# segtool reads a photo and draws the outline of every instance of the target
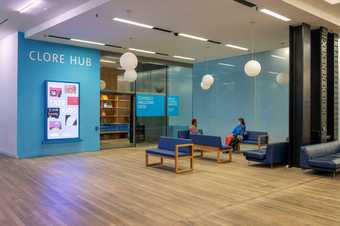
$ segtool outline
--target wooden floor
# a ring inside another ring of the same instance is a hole
[[[203,160],[195,160],[195,172],[178,175],[166,170],[154,168],[144,168],[144,152],[140,149],[123,149],[111,151],[23,160],[16,160],[0,156],[0,226],[24,225],[28,226],[75,225],[83,226],[110,225],[139,225],[156,226],[163,225],[180,226],[203,225],[212,226],[223,225],[260,225],[287,225],[291,226],[312,225],[340,226],[340,175],[333,179],[329,176],[304,173],[299,169],[289,169],[285,167],[276,167],[272,169],[256,165],[248,166],[242,155],[234,154],[234,163],[217,164],[213,161]],[[173,165],[170,161],[165,164]]]

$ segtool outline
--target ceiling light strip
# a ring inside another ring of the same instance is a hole
[[[236,49],[244,51],[249,51],[249,49],[244,47],[239,46],[231,44],[226,44],[225,46],[227,47]]]
[[[184,33],[178,33],[178,37],[179,36],[192,39],[206,42],[208,41],[208,39],[197,36]]]
[[[105,44],[103,43],[98,42],[90,41],[80,39],[76,39],[72,38],[69,40],[73,41],[87,44],[91,44],[96,45],[105,46]]]
[[[224,63],[218,63],[219,65],[224,66],[231,67],[235,67],[235,65]]]
[[[101,58],[100,62],[103,63],[115,64],[118,62],[114,61],[113,61],[102,59]]]
[[[129,50],[137,52],[145,53],[152,54],[156,54],[156,52],[147,50],[132,48],[128,48]]]
[[[173,57],[178,59],[182,59],[186,60],[195,61],[195,58],[188,57],[176,55],[173,56]]]
[[[262,9],[260,10],[261,12],[276,18],[286,22],[290,21],[291,19],[288,18],[282,15],[270,10],[266,9]]]
[[[19,8],[16,10],[20,13],[23,13],[27,12],[32,9],[36,7],[42,3],[42,0],[32,0],[23,5]]]
[[[149,29],[153,29],[154,27],[154,26],[149,25],[133,21],[120,18],[116,17],[114,18],[113,19],[113,20],[119,22],[128,24],[137,26]]]

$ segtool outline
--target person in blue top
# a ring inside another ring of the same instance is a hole
[[[245,120],[242,118],[240,118],[238,119],[239,123],[232,131],[233,137],[231,144],[232,147],[234,151],[236,150],[240,142],[246,134],[246,127]]]

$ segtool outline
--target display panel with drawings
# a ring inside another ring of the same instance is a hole
[[[79,96],[80,92],[80,87],[79,83],[69,82],[64,82],[46,81],[45,90],[46,94],[46,111],[45,118],[46,116],[45,131],[45,142],[59,142],[80,141],[80,100]]]

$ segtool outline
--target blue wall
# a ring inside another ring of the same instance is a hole
[[[231,132],[233,128],[237,123],[237,117],[244,117],[247,123],[247,130],[269,131],[270,135],[270,142],[283,141],[288,137],[288,123],[289,111],[288,107],[289,99],[289,92],[288,85],[281,85],[276,82],[276,72],[288,74],[289,64],[289,59],[287,48],[255,54],[257,60],[262,64],[262,73],[255,78],[248,77],[244,71],[244,66],[247,61],[251,59],[251,55],[246,55],[202,62],[195,64],[193,68],[193,109],[194,117],[198,117],[199,127],[203,129],[205,134],[212,134],[224,137]],[[200,85],[203,74],[213,74],[215,78],[215,82],[211,89],[207,91],[201,89]],[[281,57],[273,57],[273,55]],[[221,65],[220,63],[229,65]]]
[[[73,152],[96,151],[100,150],[99,133],[94,127],[99,126],[99,92],[100,66],[99,62],[100,58],[100,54],[98,50],[89,49],[25,39],[23,33],[19,33],[19,54],[18,77],[18,156],[21,158],[50,155],[64,154]],[[44,92],[43,88],[45,80],[76,82],[80,82],[80,134],[81,142],[71,143],[49,144],[42,144],[44,136]],[[45,61],[39,61],[42,57],[38,59],[37,52],[50,54],[45,54]],[[75,59],[75,56],[80,57],[81,61],[77,63],[69,61],[71,56]],[[88,58],[87,64],[82,62],[83,57]],[[52,62],[53,58],[53,54],[58,61]]]

